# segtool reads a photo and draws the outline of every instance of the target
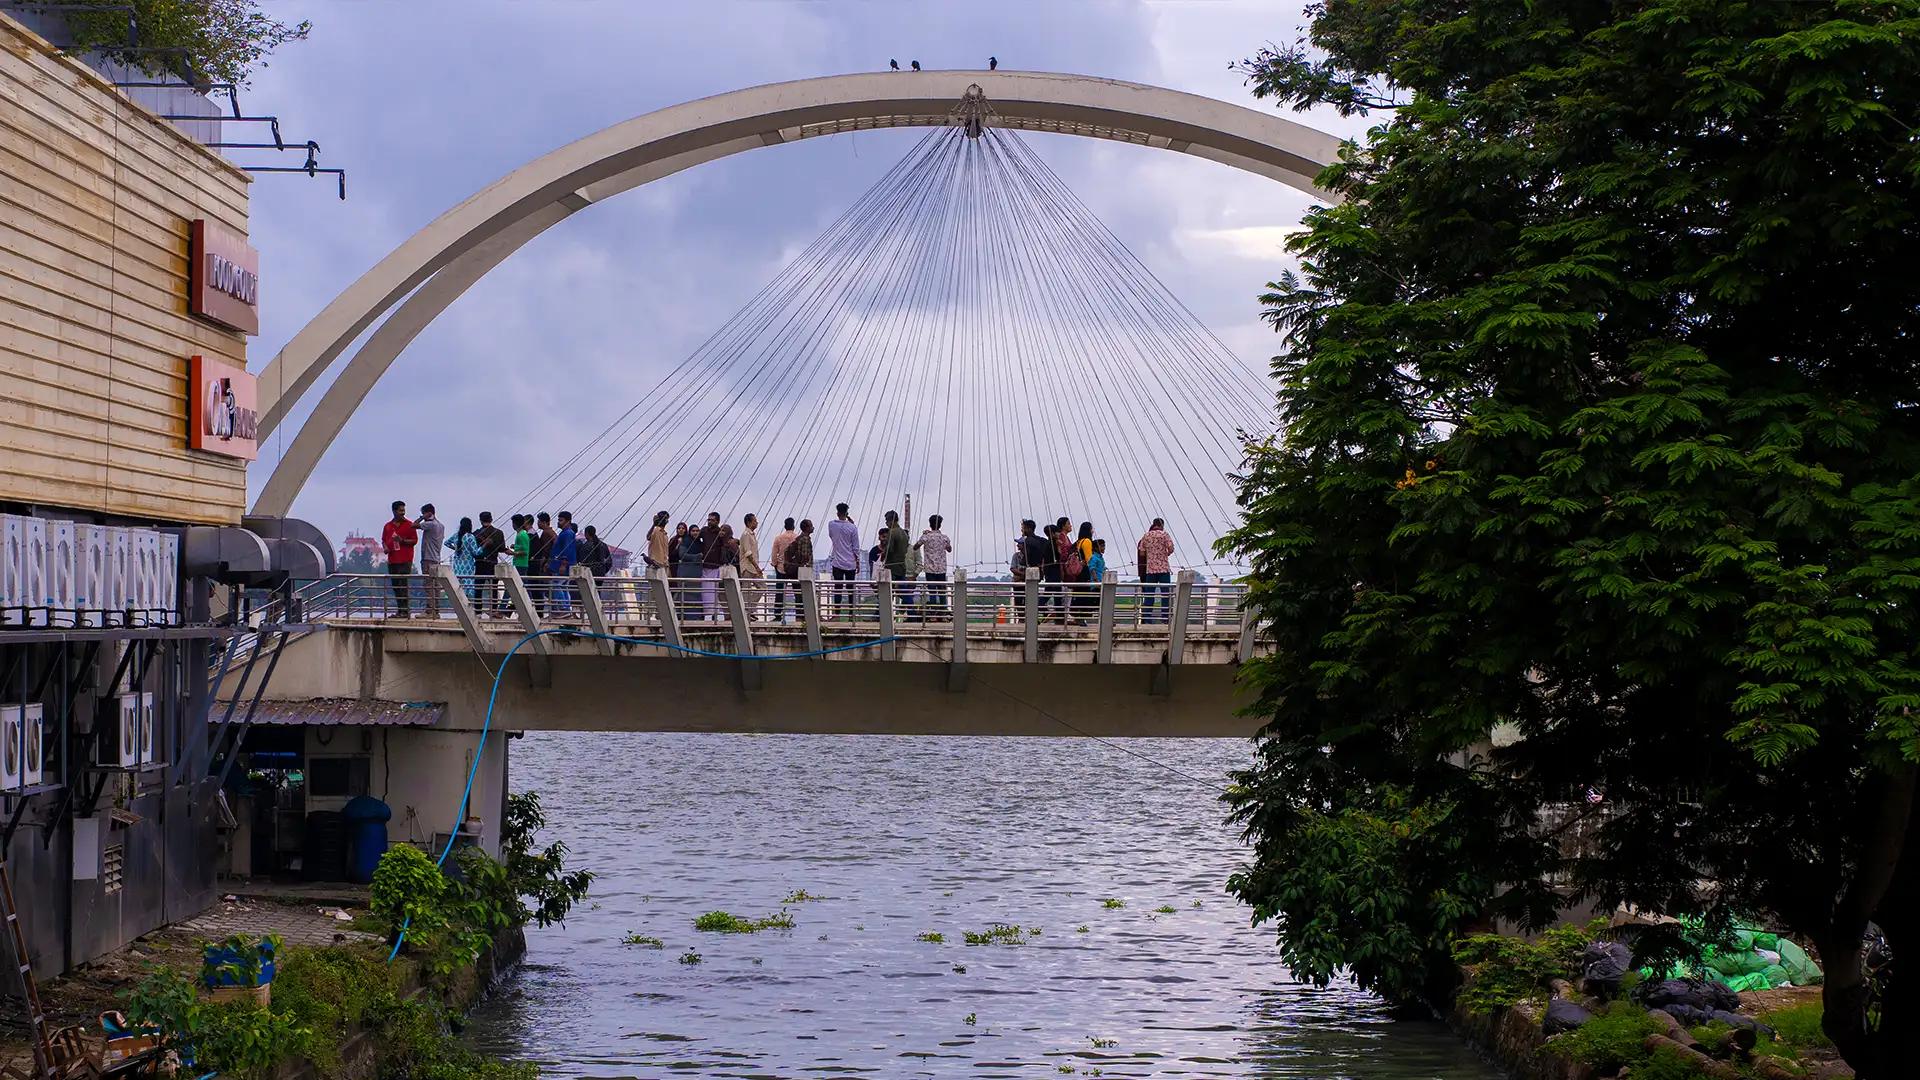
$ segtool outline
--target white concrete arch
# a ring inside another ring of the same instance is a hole
[[[281,350],[259,378],[260,436],[264,440],[350,342],[406,298],[338,374],[277,464],[255,504],[254,514],[284,515],[335,437],[400,352],[475,282],[541,232],[592,203],[700,163],[743,151],[814,136],[878,128],[943,126],[952,123],[951,111],[971,84],[982,86],[998,126],[1125,141],[1188,153],[1274,179],[1327,200],[1312,180],[1336,155],[1340,139],[1275,115],[1184,92],[1091,76],[1032,72],[932,71],[842,75],[760,86],[672,106],[608,127],[518,168],[453,208],[407,240],[334,299]]]

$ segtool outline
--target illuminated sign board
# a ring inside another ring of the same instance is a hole
[[[244,236],[213,221],[199,219],[192,222],[190,238],[189,306],[192,314],[245,334],[257,334],[259,327],[259,263],[257,251],[248,244]]]
[[[194,355],[189,364],[189,448],[250,461],[257,457],[257,389],[255,377],[243,369],[216,359]]]

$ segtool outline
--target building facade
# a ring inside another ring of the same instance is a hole
[[[278,637],[221,613],[220,591],[271,584],[283,542],[241,529],[253,422],[247,345],[261,299],[258,261],[247,244],[249,175],[5,12],[0,12],[0,841],[35,972],[55,974],[204,908],[215,899],[215,866],[234,819],[216,780],[215,760],[233,756],[207,719],[214,665]]]

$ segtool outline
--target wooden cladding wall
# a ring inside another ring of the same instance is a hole
[[[244,463],[187,449],[188,361],[195,352],[245,367],[246,339],[188,314],[189,231],[195,217],[216,220],[244,235],[248,222],[248,176],[128,99],[85,66],[60,56],[42,39],[0,13],[0,500],[75,508],[161,521],[238,523],[247,495]]]

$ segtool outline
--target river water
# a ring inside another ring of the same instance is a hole
[[[1270,938],[1222,888],[1244,852],[1212,788],[1249,753],[1244,741],[534,733],[512,745],[513,787],[540,791],[552,823],[543,837],[566,841],[574,863],[599,873],[592,899],[561,926],[529,930],[527,961],[476,1015],[467,1033],[478,1048],[539,1063],[543,1077],[1035,1077],[1064,1075],[1491,1080],[1499,1075],[1438,1023],[1396,1021],[1351,987],[1315,988],[1291,981]],[[776,913],[796,889],[824,899],[785,904],[795,927],[740,935],[695,932],[694,917],[717,909],[754,919]],[[1019,944],[964,945],[962,936],[1000,924],[1020,927]],[[659,938],[662,948],[622,944],[629,932]]]

